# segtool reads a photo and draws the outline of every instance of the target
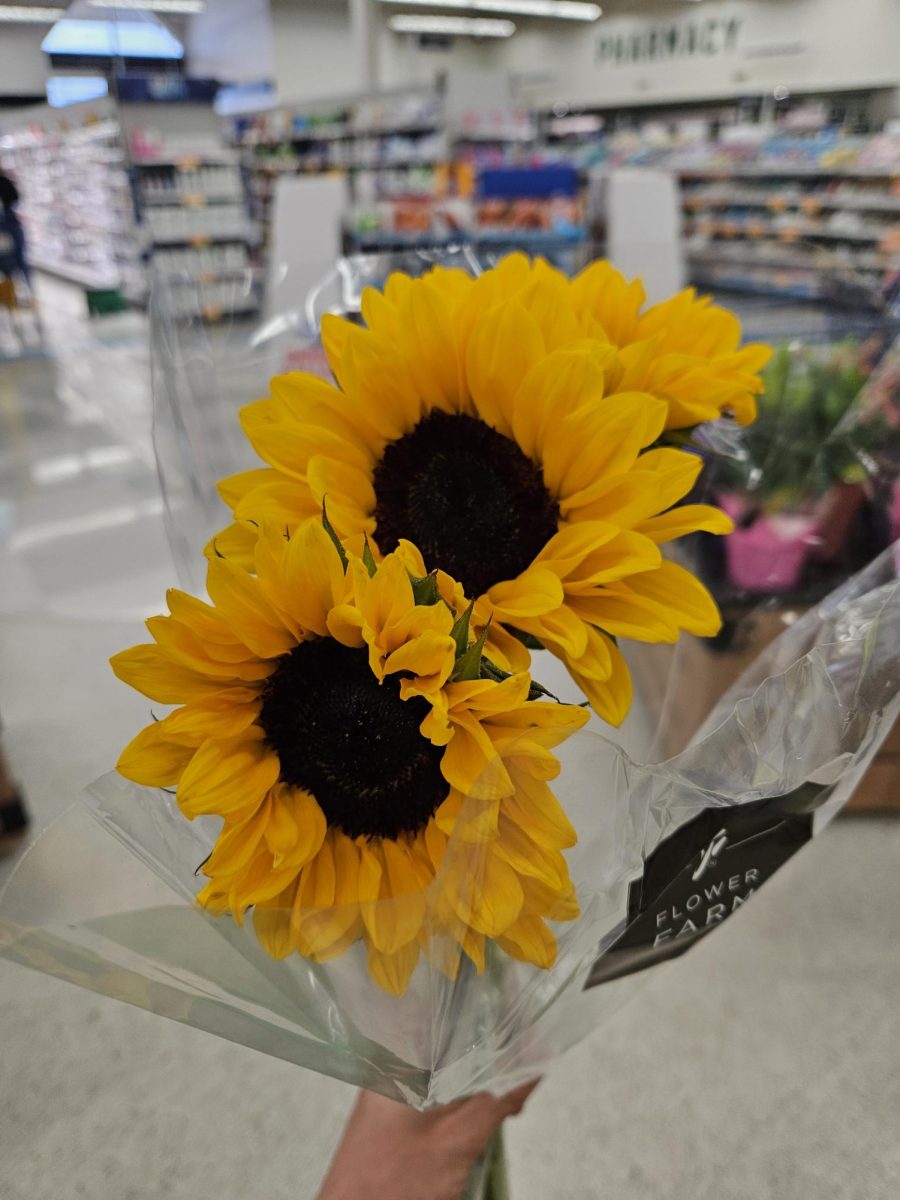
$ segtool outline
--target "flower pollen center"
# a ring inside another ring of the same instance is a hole
[[[432,411],[407,434],[387,445],[374,473],[376,537],[383,553],[393,550],[402,537],[413,542],[423,554],[427,568],[440,567],[463,585],[467,595],[478,596],[496,583],[519,576],[558,530],[559,508],[545,487],[541,470],[514,441],[472,416]]]
[[[340,828],[348,837],[377,836],[391,839],[422,829],[450,790],[439,769],[444,751],[424,738],[418,728],[430,707],[423,698],[400,699],[400,679],[389,675],[380,684],[369,667],[367,649],[348,648],[330,639],[317,639],[302,643],[284,656],[267,682],[259,721],[280,762],[282,782],[313,794],[331,827]]]

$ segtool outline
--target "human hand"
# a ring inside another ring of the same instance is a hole
[[[503,1120],[520,1112],[538,1080],[527,1083],[499,1099],[484,1093],[423,1113],[370,1092],[360,1092],[317,1200],[459,1200],[472,1169]]]

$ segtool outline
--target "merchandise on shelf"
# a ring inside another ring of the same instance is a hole
[[[181,316],[199,315],[212,319],[225,315],[249,312],[258,306],[258,288],[250,253],[255,228],[248,219],[248,197],[241,167],[235,157],[214,158],[209,152],[195,154],[183,153],[166,159],[158,146],[155,155],[135,163],[135,192],[139,208],[148,264],[153,273],[172,279],[172,306]],[[234,287],[234,279],[243,275],[248,279],[249,290]]]
[[[140,282],[140,268],[134,230],[133,207],[121,131],[115,105],[103,100],[69,107],[62,111],[44,106],[11,115],[0,133],[0,162],[14,176],[21,196],[20,215],[26,234],[29,259],[34,266],[57,274],[90,290],[119,290],[130,293]]]
[[[756,147],[756,157],[750,160],[742,144],[739,157],[723,153],[732,146],[705,145],[702,152],[709,166],[699,166],[700,148],[690,151],[691,167],[681,169],[685,244],[692,279],[701,284],[839,301],[855,306],[885,307],[884,293],[890,277],[900,266],[900,238],[897,233],[897,217],[900,212],[900,139],[881,136],[870,139],[846,139],[821,135],[810,138],[772,138]]]

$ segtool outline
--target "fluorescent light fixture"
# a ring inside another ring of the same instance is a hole
[[[52,76],[47,79],[46,89],[48,102],[52,107],[64,107],[70,104],[94,100],[108,95],[108,82],[103,76],[79,76]]]
[[[100,57],[114,57],[176,60],[184,57],[184,47],[157,19],[112,21],[78,19],[59,20],[43,40],[42,49],[46,54]]]
[[[206,9],[206,0],[88,0],[91,7],[111,9],[149,11],[173,14],[200,14]]]
[[[426,33],[492,38],[508,38],[515,32],[516,26],[512,21],[461,17],[448,17],[424,15],[399,15],[389,18],[388,25],[393,31],[401,33]]]
[[[62,8],[33,6],[0,6],[0,23],[20,23],[43,24],[53,23],[65,15],[66,10]]]
[[[599,5],[578,0],[382,0],[383,3],[414,3],[418,6],[457,9],[462,9],[546,18],[592,22],[597,20],[603,13]]]
[[[475,0],[472,7],[480,11],[498,12],[537,17],[594,22],[603,14],[601,7],[593,3],[587,3],[582,0]]]

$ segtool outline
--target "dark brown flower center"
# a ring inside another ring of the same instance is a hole
[[[366,650],[348,648],[328,638],[303,642],[282,658],[266,685],[259,721],[281,764],[281,781],[308,791],[316,798],[330,826],[339,828],[350,837],[375,836],[390,838],[423,828],[450,790],[440,771],[443,750],[424,739],[418,728],[430,707],[425,699],[400,700],[398,677],[388,676],[381,685],[371,672]]]
[[[428,569],[441,568],[463,584],[467,595],[478,596],[494,584],[521,574],[558,529],[559,508],[546,489],[540,468],[524,454],[516,443],[476,418],[434,411],[418,423],[412,431],[387,446],[374,473],[376,537],[383,553],[393,550],[401,537],[412,541],[422,552]]]

